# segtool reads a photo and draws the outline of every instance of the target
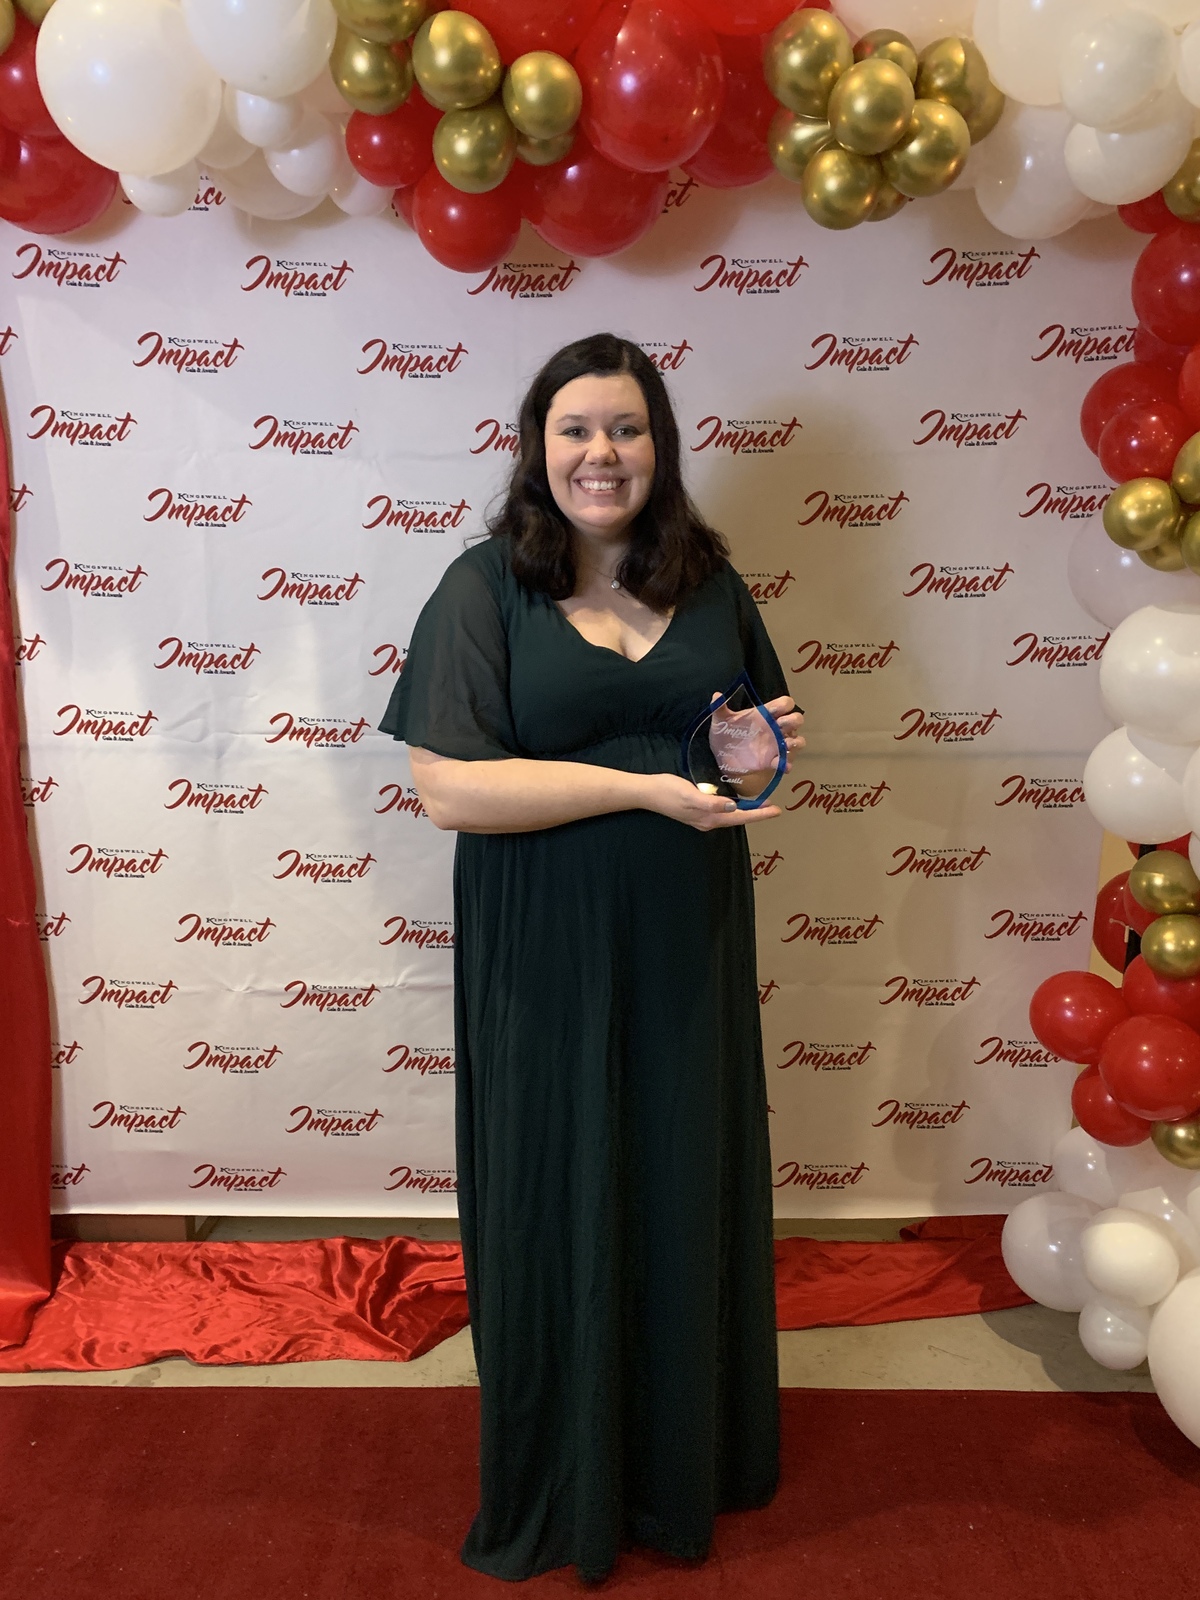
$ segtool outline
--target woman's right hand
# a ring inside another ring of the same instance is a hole
[[[645,808],[702,831],[712,831],[776,818],[782,815],[778,806],[770,805],[749,809],[739,809],[734,801],[721,796],[702,793],[692,782],[671,774],[647,775],[643,781],[646,787]]]

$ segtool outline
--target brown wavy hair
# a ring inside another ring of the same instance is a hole
[[[654,610],[666,611],[720,568],[729,552],[723,536],[707,524],[686,492],[682,479],[680,435],[667,391],[659,371],[637,344],[602,332],[563,347],[547,361],[530,386],[519,412],[517,458],[501,509],[487,520],[491,535],[509,539],[512,570],[521,583],[558,601],[574,594],[576,575],[569,526],[551,495],[546,466],[545,423],[553,398],[564,386],[579,377],[629,374],[638,384],[646,401],[655,453],[655,470],[648,501],[631,525],[629,547],[615,574],[624,588]]]

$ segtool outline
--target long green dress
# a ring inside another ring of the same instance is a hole
[[[628,1541],[690,1559],[708,1552],[716,1511],[764,1506],[778,1483],[778,1406],[767,1109],[757,997],[752,882],[744,828],[705,833],[640,809],[518,834],[459,835],[454,863],[458,1198],[473,1339],[481,1386],[481,1505],[461,1552],[469,1567],[514,1580],[573,1563],[582,1578],[602,1578]],[[454,560],[421,614],[382,728],[399,739],[455,759],[539,758],[587,763],[633,772],[681,772],[680,738],[690,719],[745,668],[764,700],[786,692],[785,678],[748,590],[728,565],[681,601],[660,641],[637,663],[586,641],[548,597],[530,592],[512,576],[505,540],[491,537]]]

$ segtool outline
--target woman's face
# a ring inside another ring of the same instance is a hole
[[[629,374],[583,376],[565,384],[554,396],[546,418],[545,441],[548,482],[555,502],[572,527],[580,534],[610,538],[621,535],[645,505],[651,490],[655,468],[655,452],[646,402],[638,382]]]

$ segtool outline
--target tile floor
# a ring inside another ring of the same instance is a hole
[[[1113,1374],[1090,1360],[1078,1341],[1075,1316],[1031,1306],[981,1315],[846,1328],[782,1332],[779,1336],[781,1383],[787,1387],[958,1389],[1049,1391],[1153,1390],[1147,1368]],[[113,1372],[0,1374],[0,1385],[77,1384],[108,1386],[342,1386],[469,1385],[477,1382],[469,1333],[467,1329],[410,1363],[341,1361],[253,1367],[200,1367],[179,1359]],[[290,1239],[348,1234],[370,1238],[403,1233],[427,1239],[457,1238],[457,1225],[452,1219],[317,1219],[221,1218],[208,1237],[215,1239]],[[776,1233],[850,1239],[895,1239],[905,1219],[849,1221],[796,1220],[777,1222]]]

